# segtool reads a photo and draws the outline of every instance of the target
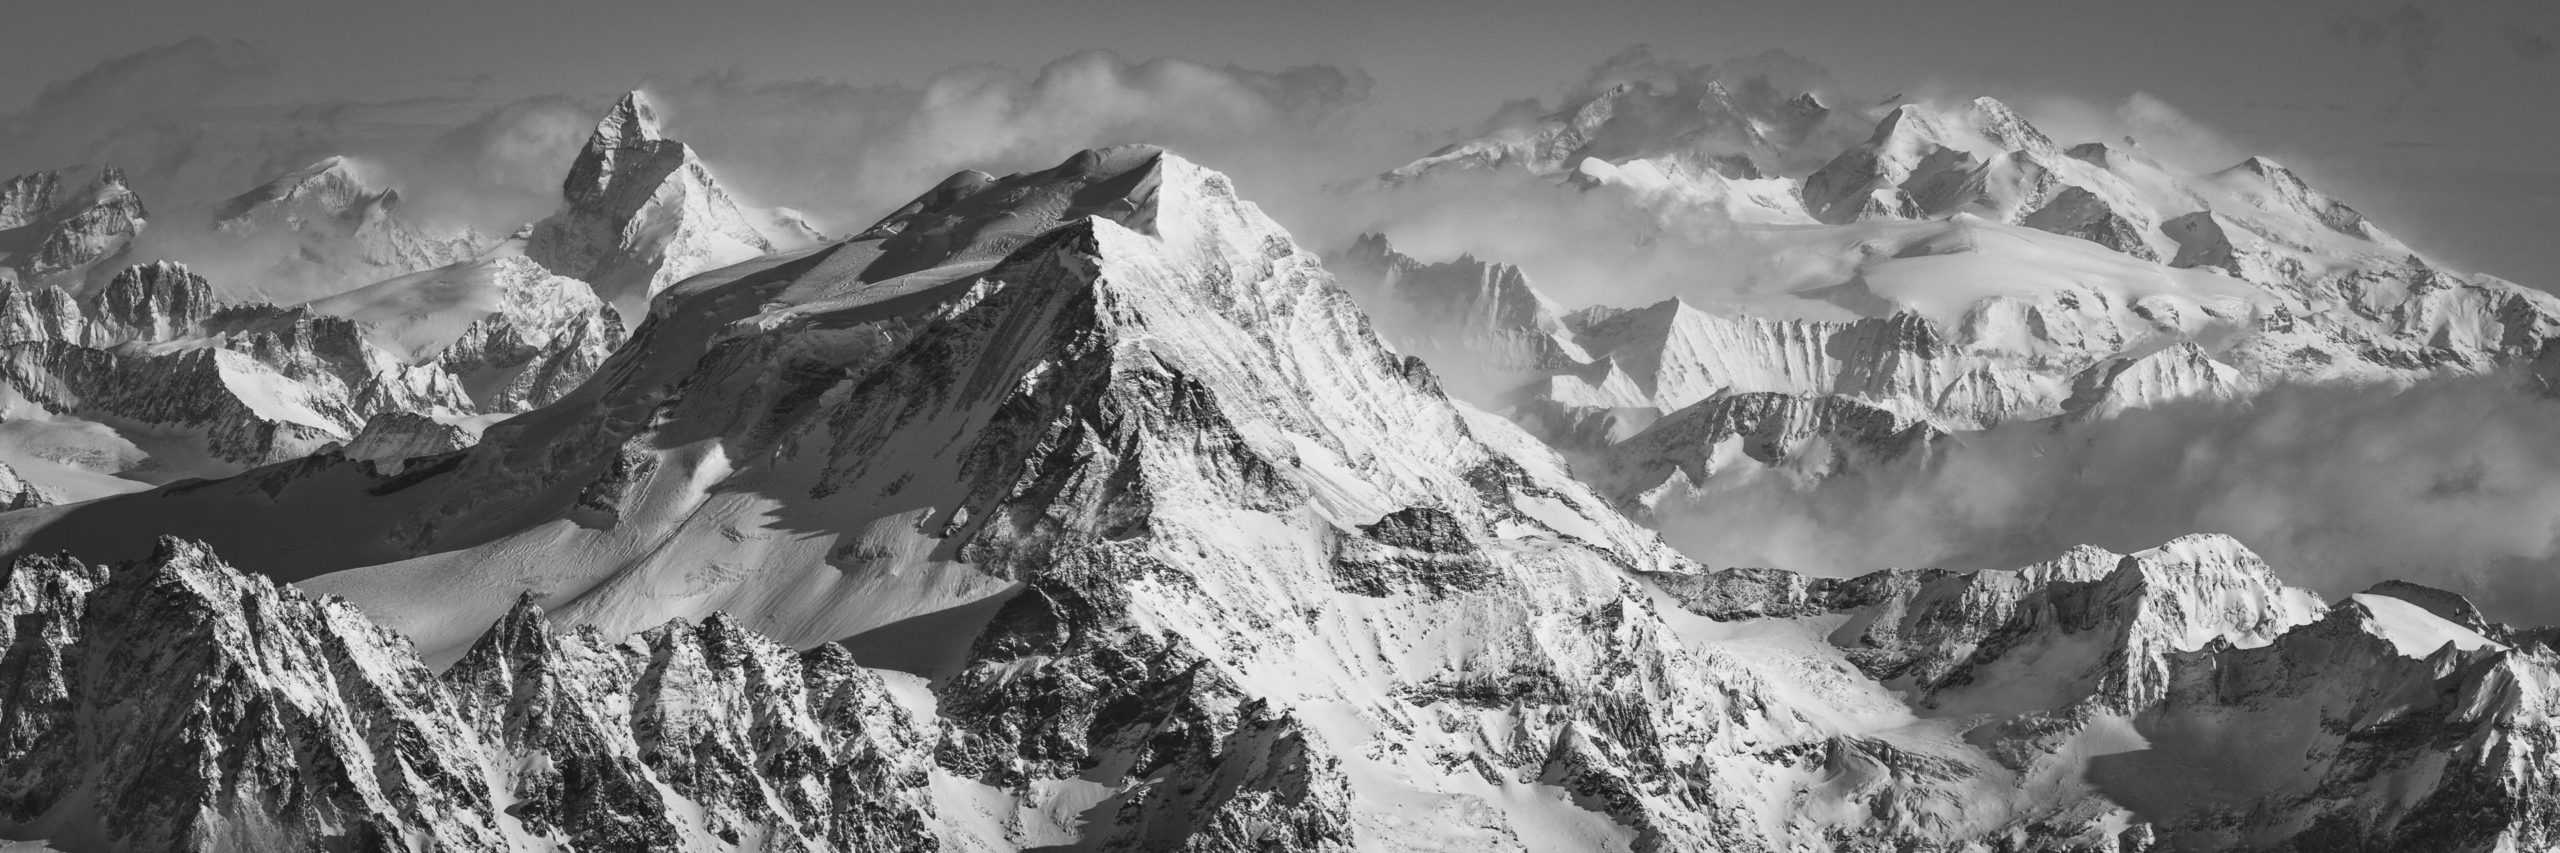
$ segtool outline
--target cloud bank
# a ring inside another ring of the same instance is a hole
[[[2438,379],[2399,390],[2366,386],[2281,387],[2249,402],[2175,404],[2064,430],[2037,422],[1960,436],[1924,459],[1868,469],[1809,485],[1766,470],[1718,480],[1699,499],[1663,509],[1665,537],[1692,555],[1716,565],[1765,565],[1840,575],[1889,566],[1983,568],[2023,565],[2083,542],[2122,551],[2143,548],[2192,531],[2230,533],[2263,555],[2287,581],[2338,596],[2395,577],[2472,594],[2496,618],[2539,625],[2560,618],[2560,431],[2560,401],[2518,390],[2509,378]]]

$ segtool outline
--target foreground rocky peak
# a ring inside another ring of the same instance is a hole
[[[0,821],[40,825],[60,844],[108,849],[757,849],[914,850],[934,847],[921,814],[925,736],[877,677],[835,651],[798,655],[721,621],[668,625],[625,644],[550,632],[530,604],[495,625],[475,652],[439,679],[401,640],[347,605],[234,571],[196,543],[164,539],[148,560],[111,568],[51,557],[17,560],[0,575],[0,678],[8,682],[0,713],[13,724],[0,750],[10,768]]]

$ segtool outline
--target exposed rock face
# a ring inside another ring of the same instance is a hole
[[[24,284],[39,287],[58,285],[77,289],[92,268],[113,263],[147,224],[147,213],[140,199],[126,186],[123,172],[112,167],[77,167],[24,174],[0,184],[0,271]]]
[[[211,315],[216,307],[208,283],[182,265],[165,262],[128,267],[85,299],[61,288],[0,283],[0,341],[56,340],[103,348],[133,341],[167,341],[193,333],[195,326]]]
[[[602,119],[563,183],[564,209],[536,226],[526,247],[527,255],[557,274],[585,281],[627,318],[637,319],[652,296],[690,275],[775,251],[775,241],[719,184],[687,145],[661,135],[652,104],[640,92],[627,93]]]
[[[2080,238],[2144,260],[2156,261],[2161,258],[2149,241],[2145,226],[2116,211],[2103,199],[2086,189],[2074,186],[2066,188],[2020,222],[2027,227]]]
[[[374,185],[363,163],[334,155],[282,176],[225,202],[215,213],[215,227],[225,235],[263,250],[269,261],[252,273],[270,291],[329,294],[399,275],[466,260],[476,255],[487,240],[465,228],[444,228],[413,221],[402,213],[399,192]]]
[[[188,272],[184,266],[164,261],[129,267],[118,274],[89,301],[96,323],[89,343],[96,345],[125,341],[164,341],[182,337],[214,314],[216,304],[208,282]]]
[[[115,849],[747,849],[932,850],[922,790],[930,740],[880,680],[835,649],[799,655],[721,620],[665,626],[620,645],[587,633],[553,634],[530,602],[518,606],[441,679],[416,659],[405,642],[346,605],[232,571],[197,544],[165,539],[150,560],[112,569],[65,559],[30,558],[10,565],[0,586],[0,715],[10,726],[0,745],[0,819]]]

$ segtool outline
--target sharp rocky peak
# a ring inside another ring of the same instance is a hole
[[[634,90],[605,112],[562,184],[563,208],[534,227],[527,240],[526,254],[556,274],[585,281],[628,319],[638,318],[653,295],[694,274],[774,252],[781,247],[773,232],[780,230],[770,212],[750,210],[731,195],[688,145],[662,135],[647,97]]]
[[[642,91],[633,90],[620,97],[599,121],[593,136],[595,143],[612,146],[638,145],[665,140],[657,116],[656,105]]]

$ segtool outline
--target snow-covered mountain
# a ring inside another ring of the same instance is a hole
[[[403,213],[399,191],[378,185],[380,180],[364,162],[334,155],[271,180],[222,204],[215,212],[215,228],[223,238],[258,256],[258,261],[236,264],[268,291],[292,293],[335,293],[358,285],[471,259],[491,241],[465,227],[442,227],[415,221]]]
[[[55,287],[0,286],[0,309],[8,318],[0,333],[0,398],[0,455],[49,493],[72,500],[139,487],[116,477],[149,482],[226,473],[309,454],[382,408],[434,410],[439,389],[387,363],[370,363],[351,326],[259,306],[219,306],[208,282],[182,266],[165,262],[129,267],[85,299]]]
[[[2560,299],[2498,278],[2456,272],[2430,260],[2265,157],[2207,174],[2185,174],[2126,144],[2060,145],[2008,107],[1985,97],[1944,112],[1906,103],[1884,113],[1870,136],[1805,175],[1762,178],[1786,189],[1783,199],[1738,203],[1724,177],[1661,168],[1665,153],[1617,160],[1577,153],[1544,168],[1596,196],[1650,212],[1663,235],[1698,228],[1726,236],[1706,262],[1741,269],[1741,284],[1634,308],[1557,306],[1525,273],[1471,257],[1430,264],[1395,251],[1384,237],[1364,238],[1334,262],[1398,347],[1438,364],[1466,365],[1461,397],[1509,415],[1569,454],[1618,500],[1649,507],[1691,496],[1710,459],[1752,460],[1810,475],[1838,470],[1843,455],[1899,457],[1908,426],[1954,433],[2037,419],[2092,420],[2178,401],[2243,399],[2274,385],[2335,382],[2392,385],[2444,374],[2494,373],[2534,362],[2560,325]],[[1775,405],[1802,460],[1731,430],[1762,430]],[[1499,282],[1502,304],[1541,306],[1537,311],[1490,312],[1463,307],[1485,297],[1473,281]],[[1827,424],[1846,416],[1857,441]]]
[[[138,196],[126,184],[123,172],[111,166],[60,168],[19,175],[0,184],[0,276],[28,285],[81,288],[96,267],[111,267],[146,225],[148,214]]]
[[[44,172],[13,180],[0,207],[28,251],[0,250],[21,275],[0,285],[1,344],[13,346],[6,414],[0,414],[0,457],[58,499],[84,498],[182,478],[224,475],[354,442],[378,416],[423,417],[442,426],[426,430],[397,419],[385,434],[417,437],[363,442],[359,455],[396,470],[400,461],[380,454],[466,442],[492,419],[554,402],[586,379],[626,337],[620,316],[586,281],[561,275],[534,255],[565,265],[579,234],[610,233],[578,270],[608,278],[645,266],[661,282],[773,249],[761,235],[729,245],[724,236],[756,233],[687,148],[659,136],[645,101],[634,93],[610,112],[572,170],[563,212],[504,241],[410,220],[365,165],[344,157],[326,158],[233,199],[215,214],[223,268],[251,280],[245,289],[332,293],[301,305],[218,304],[205,278],[169,262],[138,265],[110,278],[92,270],[123,254],[143,222],[140,204],[115,170]],[[787,223],[774,230],[807,238]]]
[[[1154,147],[1090,150],[1036,173],[955,175],[848,241],[731,264],[662,289],[619,349],[574,387],[464,446],[425,417],[384,415],[345,449],[134,495],[0,513],[0,722],[0,825],[65,848],[1413,850],[2538,848],[2552,844],[2551,711],[2560,665],[2545,633],[2492,624],[2456,594],[2399,583],[2327,604],[2225,536],[2190,536],[2130,555],[2087,548],[2011,571],[1892,570],[1850,579],[1699,566],[1669,549],[1512,421],[1451,399],[1438,369],[1390,349],[1325,266],[1216,173]],[[1850,388],[1930,388],[1957,359],[2009,359],[2090,417],[2190,384],[2225,336],[2268,335],[2250,282],[2170,270],[2142,309],[2023,302],[2039,315],[2164,340],[2158,360],[2047,366],[2101,348],[2035,325],[2044,360],[1963,348],[1996,337],[1915,309],[1834,321],[1733,319],[1681,305],[1566,313],[1499,263],[1420,264],[1367,241],[1385,317],[1454,320],[1413,347],[1661,411],[1642,429],[1747,436],[1746,454],[1806,460],[1794,445],[1898,441],[1920,450],[1993,392],[1941,411]],[[1686,467],[1685,442],[1621,439]],[[1761,381],[1842,384],[1735,391],[1737,364]]]
[[[81,499],[184,478],[221,476],[347,444],[385,416],[424,418],[471,437],[491,418],[548,402],[586,378],[623,337],[617,319],[580,283],[558,278],[503,248],[482,259],[301,306],[218,302],[209,281],[181,265],[165,262],[129,267],[86,298],[59,288],[0,284],[0,398],[0,458],[56,499]],[[367,442],[369,459],[410,443]],[[437,328],[420,317],[452,320],[451,328]]]

